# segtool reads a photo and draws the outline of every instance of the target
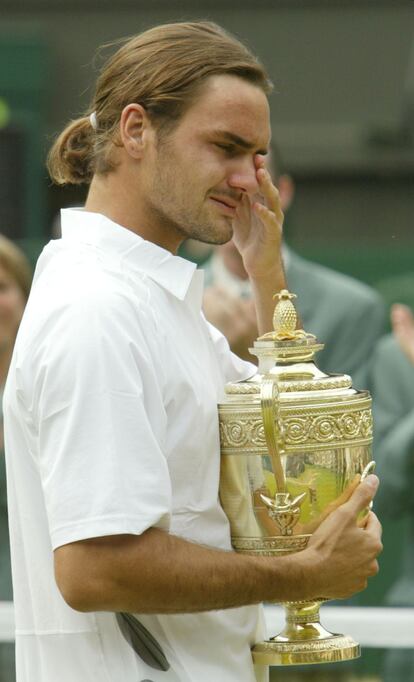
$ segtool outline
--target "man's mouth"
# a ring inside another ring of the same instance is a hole
[[[210,196],[209,199],[214,202],[217,206],[223,210],[223,212],[229,215],[235,216],[239,202],[235,200],[228,197],[216,196]]]

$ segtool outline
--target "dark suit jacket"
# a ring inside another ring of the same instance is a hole
[[[367,388],[369,367],[375,345],[384,331],[386,320],[385,308],[379,295],[370,287],[353,278],[305,259],[290,250],[288,256],[287,278],[289,289],[297,295],[297,305],[305,331],[315,334],[325,346],[324,350],[317,354],[316,361],[319,367],[325,372],[344,373],[351,375],[355,388]]]
[[[408,517],[408,537],[403,539],[403,557],[400,575],[387,596],[387,602],[392,605],[401,606],[414,606],[414,422],[414,368],[400,349],[393,336],[389,335],[380,341],[374,356],[372,366],[372,387],[374,399],[374,448],[377,470],[381,483],[375,498],[374,508],[381,520],[394,519]]]
[[[374,347],[385,328],[385,308],[379,295],[370,287],[352,278],[302,258],[287,248],[287,268],[286,272],[289,290],[297,295],[295,305],[300,315],[305,331],[315,334],[320,342],[325,343],[325,348],[317,354],[316,362],[320,369],[328,373],[345,373],[351,375],[355,388],[367,388],[368,370]],[[226,284],[216,280],[211,263],[208,261],[202,265],[205,272],[205,286]]]

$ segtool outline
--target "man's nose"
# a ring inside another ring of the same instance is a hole
[[[243,164],[243,167],[237,169],[228,177],[228,183],[230,187],[241,190],[250,195],[258,194],[259,188],[256,175],[256,168],[252,159],[249,164]]]

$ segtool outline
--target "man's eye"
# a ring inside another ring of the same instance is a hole
[[[227,154],[229,155],[233,155],[237,153],[237,148],[233,145],[218,143],[216,143],[216,146],[222,150]]]

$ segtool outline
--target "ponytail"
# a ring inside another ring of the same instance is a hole
[[[67,126],[57,138],[52,147],[49,153],[47,161],[47,167],[51,178],[57,185],[74,184],[89,184],[92,178],[93,174],[94,140],[95,132],[93,128],[89,117],[87,116],[74,120]]]

